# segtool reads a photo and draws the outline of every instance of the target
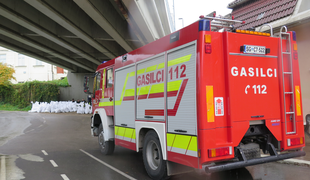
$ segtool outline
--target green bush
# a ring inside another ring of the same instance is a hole
[[[59,88],[60,86],[64,87],[69,85],[68,84],[67,78],[62,79],[64,80],[59,80],[44,82],[37,81],[27,82],[22,84],[18,84],[12,85],[13,84],[5,85],[0,85],[0,103],[5,104],[9,104],[15,106],[16,106],[21,109],[27,107],[31,105],[31,101],[36,102],[34,101],[43,102],[58,101],[59,97]]]

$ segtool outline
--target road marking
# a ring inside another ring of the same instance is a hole
[[[65,175],[67,174],[61,174],[61,177],[65,180],[71,180]]]
[[[6,180],[6,167],[5,163],[6,165],[5,160],[5,156],[1,156],[1,172],[0,170],[1,173],[0,180]]]
[[[59,167],[58,166],[55,162],[54,160],[50,160],[51,164],[55,167]]]
[[[35,130],[36,129],[32,129],[26,132],[24,133],[28,133]]]
[[[49,154],[44,150],[42,150],[42,153],[47,156]]]
[[[120,174],[128,178],[128,179],[135,180],[136,180],[136,179],[130,176],[114,167],[108,164],[97,158],[85,151],[81,149],[79,150],[84,153],[90,157],[104,165]]]

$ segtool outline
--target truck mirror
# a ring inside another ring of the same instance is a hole
[[[305,133],[310,136],[310,115],[309,113],[306,117],[306,124],[305,129]]]
[[[89,77],[88,76],[84,76],[84,85],[83,83],[84,89],[84,93],[89,94],[90,94],[89,89]]]

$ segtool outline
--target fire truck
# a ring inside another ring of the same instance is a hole
[[[272,30],[268,33],[257,31],[234,29],[233,24],[242,22],[237,20],[206,16],[201,16],[198,21],[184,28],[133,51],[99,65],[94,77],[94,88],[92,100],[93,114],[91,118],[91,132],[93,136],[97,136],[101,152],[106,155],[112,154],[116,145],[136,151],[142,151],[143,161],[147,174],[154,179],[161,179],[174,174],[184,172],[186,168],[201,169],[208,173],[229,170],[252,165],[276,161],[306,155],[302,149],[305,145],[300,82],[296,36],[295,32],[288,31],[284,25],[276,37]]]

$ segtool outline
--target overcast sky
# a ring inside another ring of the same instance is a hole
[[[232,10],[227,8],[228,4],[234,1],[234,0],[168,0],[170,6],[171,12],[172,14],[173,12],[173,1],[174,1],[175,8],[176,30],[182,28],[182,20],[179,20],[179,18],[183,18],[184,23],[184,27],[198,20],[200,15],[206,15],[212,12],[212,11],[216,11],[217,15],[221,15],[223,16],[229,14]]]

